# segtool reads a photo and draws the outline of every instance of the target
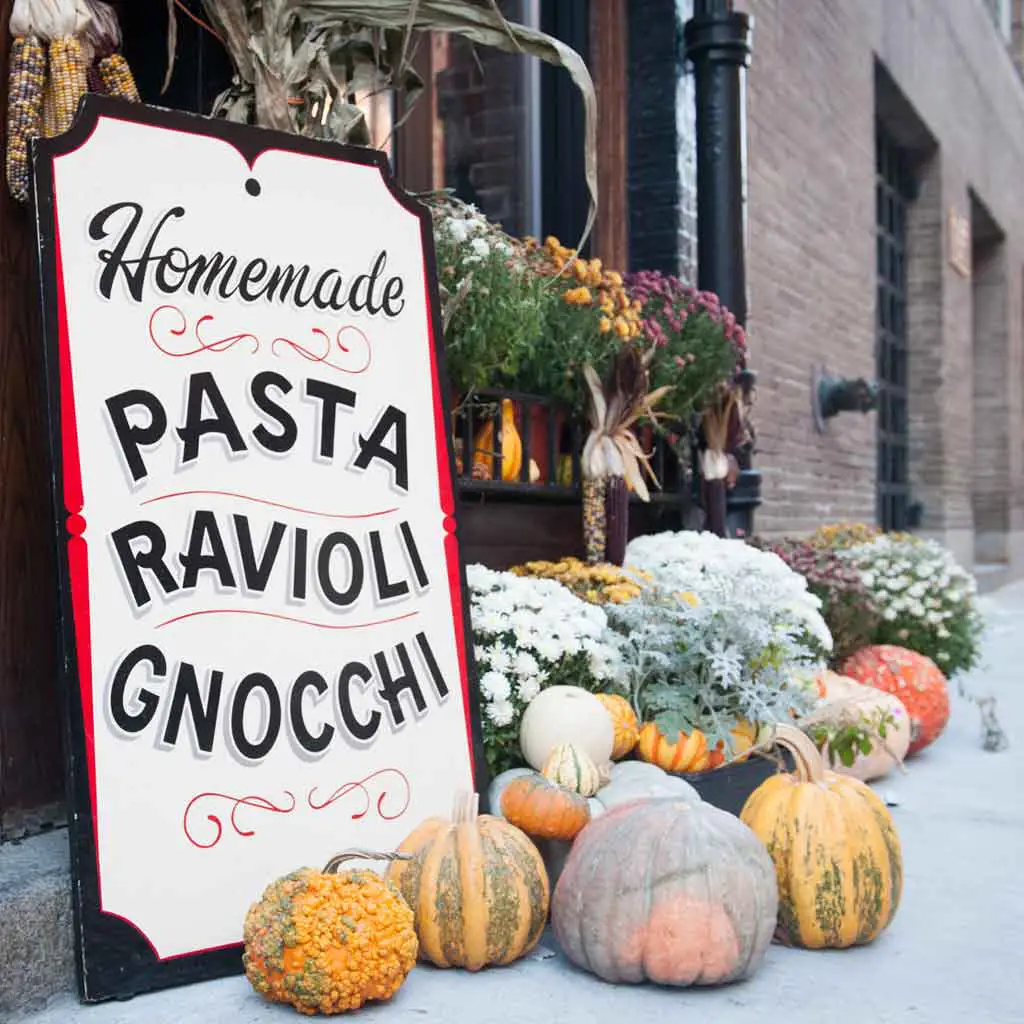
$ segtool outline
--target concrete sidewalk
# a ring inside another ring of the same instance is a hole
[[[874,946],[843,952],[808,952],[772,947],[759,973],[748,982],[722,989],[679,991],[609,986],[570,968],[550,940],[530,958],[510,968],[473,975],[417,967],[392,1003],[360,1011],[359,1020],[369,1024],[464,1020],[479,1024],[538,1021],[547,1024],[616,1024],[668,1014],[721,1023],[783,1021],[787,1024],[916,1023],[1024,1024],[1024,988],[1019,988],[1024,928],[1024,582],[983,598],[990,624],[983,667],[964,682],[970,694],[997,696],[999,718],[1010,738],[1010,749],[993,755],[982,750],[979,709],[953,692],[953,718],[943,738],[909,764],[908,774],[879,783],[878,790],[896,803],[892,810],[903,841],[907,879],[902,906],[890,930]],[[259,1024],[299,1020],[292,1009],[264,1005],[242,978],[235,978],[142,997],[128,1003],[82,1008],[71,995],[56,1000],[44,1011],[19,1019],[40,1024]]]

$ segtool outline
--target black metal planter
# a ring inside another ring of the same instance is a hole
[[[767,754],[754,753],[745,760],[732,763],[710,771],[695,773],[677,773],[695,788],[703,801],[738,817],[747,800],[760,785],[780,770],[780,759],[787,771],[794,769],[794,764],[790,755],[783,751]]]

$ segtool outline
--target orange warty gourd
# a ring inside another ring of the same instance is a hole
[[[764,846],[736,817],[704,803],[674,798],[658,798],[623,804],[596,818],[576,839],[558,881],[552,903],[552,925],[560,946],[572,963],[612,983],[650,982],[678,987],[721,984],[749,976],[760,964],[774,932],[778,898],[773,866]]]
[[[457,801],[452,820],[431,818],[415,829],[401,845],[400,852],[412,855],[412,860],[393,862],[387,873],[413,911],[420,947],[420,957],[440,967],[461,967],[475,972],[489,965],[506,965],[527,954],[538,942],[545,927],[549,905],[549,879],[539,851],[521,830],[498,817],[477,814],[477,794],[463,794]]]
[[[610,694],[596,694],[598,699],[609,713],[614,727],[614,743],[611,756],[613,760],[619,760],[631,752],[636,745],[639,737],[639,726],[637,717],[629,701],[620,695]]]
[[[589,804],[586,798],[561,786],[556,785],[538,773],[514,779],[503,789],[501,797],[501,810],[506,820],[532,837],[552,839],[571,840],[587,825],[591,816]]]
[[[861,781],[825,770],[815,744],[797,728],[781,725],[776,727],[776,742],[792,751],[798,768],[794,774],[780,773],[765,781],[749,796],[740,817],[764,843],[775,865],[779,891],[777,940],[784,944],[809,948],[843,948],[872,942],[893,921],[902,894],[903,868],[900,842],[889,812],[879,797]]]
[[[249,982],[266,1000],[289,1004],[304,1014],[334,1014],[358,1008],[368,1001],[389,999],[401,986],[417,958],[417,943],[412,912],[395,887],[371,870],[352,868],[338,871],[342,864],[351,859],[392,859],[395,855],[353,850],[334,857],[321,873],[307,867],[273,882],[247,913],[244,928],[244,969]]]
[[[861,649],[847,659],[841,670],[841,674],[891,694],[898,698],[907,710],[911,726],[911,740],[907,753],[909,757],[927,747],[939,737],[949,722],[950,708],[947,680],[936,664],[928,658],[911,650],[891,645],[878,645]]]

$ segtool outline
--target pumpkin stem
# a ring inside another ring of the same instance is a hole
[[[821,783],[824,779],[824,770],[821,756],[813,742],[801,729],[785,724],[779,724],[774,726],[771,742],[789,750],[795,758],[797,774],[802,782]]]
[[[474,823],[477,819],[479,811],[479,795],[474,792],[467,792],[463,791],[456,794],[453,807],[452,822],[457,825]]]
[[[361,849],[349,849],[332,857],[325,866],[322,873],[327,874],[337,873],[339,867],[347,861],[357,859],[395,861],[406,861],[415,859],[412,854],[398,852],[378,852]]]

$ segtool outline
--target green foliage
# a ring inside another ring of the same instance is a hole
[[[789,628],[758,617],[749,607],[742,613],[726,604],[692,603],[673,593],[651,588],[627,604],[605,606],[612,634],[616,639],[621,668],[614,681],[615,688],[630,700],[642,722],[654,722],[666,737],[699,729],[705,733],[711,746],[722,740],[728,752],[733,749],[732,729],[741,721],[763,724],[791,721],[791,715],[808,709],[811,697],[799,683],[798,668],[814,663],[810,652],[801,642],[806,631],[795,625]]]
[[[432,206],[439,282],[452,314],[445,330],[446,365],[455,393],[463,397],[485,388],[526,389],[523,384],[524,367],[532,361],[538,338],[543,337],[549,309],[555,299],[545,282],[529,271],[519,243],[508,237],[473,209],[449,202]]]
[[[895,725],[895,719],[891,711],[876,709],[872,715],[862,714],[852,721],[841,717],[837,720],[817,722],[806,727],[806,732],[821,752],[828,745],[828,757],[831,765],[839,763],[848,768],[854,764],[858,755],[868,756],[878,746],[885,743],[889,728]]]

